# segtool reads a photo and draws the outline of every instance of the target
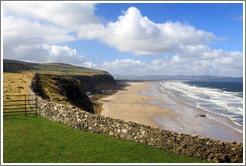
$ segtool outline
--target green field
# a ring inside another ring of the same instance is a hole
[[[176,155],[162,150],[138,143],[128,141],[107,136],[92,133],[78,130],[65,125],[53,122],[37,115],[31,115],[29,116],[14,116],[4,117],[3,124],[3,162],[6,163],[196,163],[207,162],[202,160]]]

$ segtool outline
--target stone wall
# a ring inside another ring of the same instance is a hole
[[[72,107],[47,101],[38,96],[29,96],[36,100],[37,107],[37,113],[42,116],[53,121],[61,123],[77,129],[91,132],[115,137],[131,141],[138,142],[152,146],[161,149],[178,154],[201,159],[206,160],[218,162],[243,162],[243,144],[234,142],[224,142],[198,136],[185,134],[181,134],[170,131],[157,128],[153,128],[149,126],[133,122],[127,122],[119,119],[115,119],[96,114],[92,114],[85,111],[76,109]],[[35,95],[32,89],[35,89],[36,83],[34,78],[31,83],[30,94]]]

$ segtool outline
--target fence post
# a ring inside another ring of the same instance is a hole
[[[26,94],[25,97],[25,117],[27,115],[26,110]]]
[[[35,100],[36,110],[36,114],[38,114],[37,110],[38,108],[37,100],[37,96],[35,96]]]

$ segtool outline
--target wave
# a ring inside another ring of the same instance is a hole
[[[235,124],[242,127],[243,125],[243,101],[242,92],[231,92],[225,91],[222,89],[211,88],[205,87],[201,87],[194,85],[189,85],[189,84],[185,82],[175,81],[167,81],[163,82],[160,82],[159,84],[162,91],[169,94],[170,95],[175,98],[185,102],[186,103],[214,114],[220,115],[229,119]]]

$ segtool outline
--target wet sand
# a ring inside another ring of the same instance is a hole
[[[128,82],[129,86],[125,87],[124,90],[119,91],[113,95],[100,99],[103,103],[103,108],[102,115],[124,120],[129,121],[137,122],[155,127],[174,131],[179,133],[196,134],[202,136],[224,141],[230,141],[243,142],[243,134],[230,127],[212,119],[207,117],[200,117],[196,115],[205,113],[201,110],[197,109],[178,102],[169,98],[162,93],[158,93],[158,89],[153,86],[153,82]]]

